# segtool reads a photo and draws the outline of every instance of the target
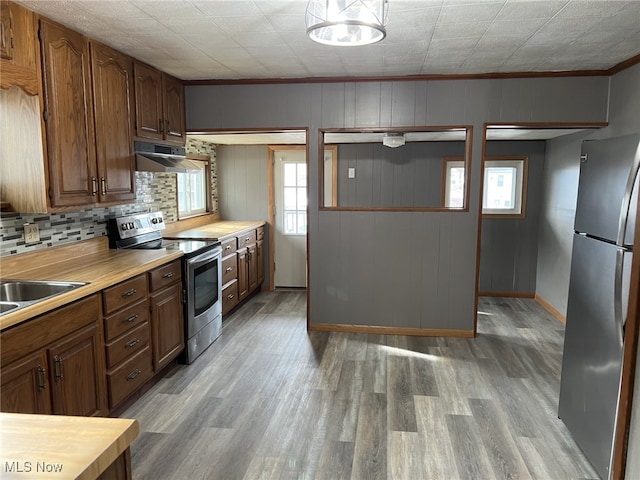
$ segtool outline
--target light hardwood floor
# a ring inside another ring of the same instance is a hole
[[[222,336],[191,366],[180,365],[121,416],[139,419],[142,433],[132,447],[133,474],[135,479],[440,479],[444,480],[523,479],[596,479],[596,475],[556,415],[564,327],[532,300],[480,298],[478,336],[474,339],[386,336],[306,331],[305,293],[300,291],[262,292],[224,322]]]

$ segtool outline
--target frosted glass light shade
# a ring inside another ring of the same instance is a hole
[[[336,46],[356,46],[373,44],[384,39],[386,35],[385,26],[387,22],[388,10],[388,0],[309,0],[305,16],[308,36],[314,41],[322,44]]]

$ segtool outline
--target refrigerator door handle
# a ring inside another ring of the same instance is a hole
[[[617,245],[625,245],[625,239],[627,232],[628,221],[634,222],[636,218],[630,219],[630,214],[635,215],[635,209],[631,207],[631,202],[634,192],[634,187],[640,166],[640,142],[634,154],[634,157],[630,172],[627,181],[622,199],[618,227],[618,232],[616,242]]]
[[[614,291],[614,316],[616,327],[617,339],[621,348],[623,347],[624,339],[624,325],[626,322],[623,317],[627,312],[623,313],[623,306],[624,284],[623,286],[625,275],[624,268],[625,260],[624,262],[625,249],[619,247],[616,252],[615,280]]]

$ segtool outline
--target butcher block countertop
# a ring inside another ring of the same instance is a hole
[[[0,330],[2,330],[104,289],[125,280],[181,257],[182,251],[162,248],[153,250],[132,249],[126,250],[109,249],[107,236],[23,254],[0,258],[0,271],[3,279],[90,282],[86,285],[18,310],[0,316]]]
[[[263,221],[219,221],[199,226],[183,230],[162,233],[167,238],[201,240],[214,240],[218,241],[227,237],[235,235],[243,231],[257,228],[262,226],[266,223]]]
[[[0,413],[0,428],[1,454],[0,477],[4,479],[57,479],[95,479],[111,465],[131,444],[139,434],[138,420],[109,418]]]

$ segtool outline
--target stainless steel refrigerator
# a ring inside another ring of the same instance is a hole
[[[610,475],[613,443],[619,396],[624,330],[627,308],[638,184],[638,169],[640,165],[640,134],[585,142],[582,146],[578,195],[576,210],[567,315],[562,366],[558,415],[568,428],[573,437],[602,479],[608,479]]]

